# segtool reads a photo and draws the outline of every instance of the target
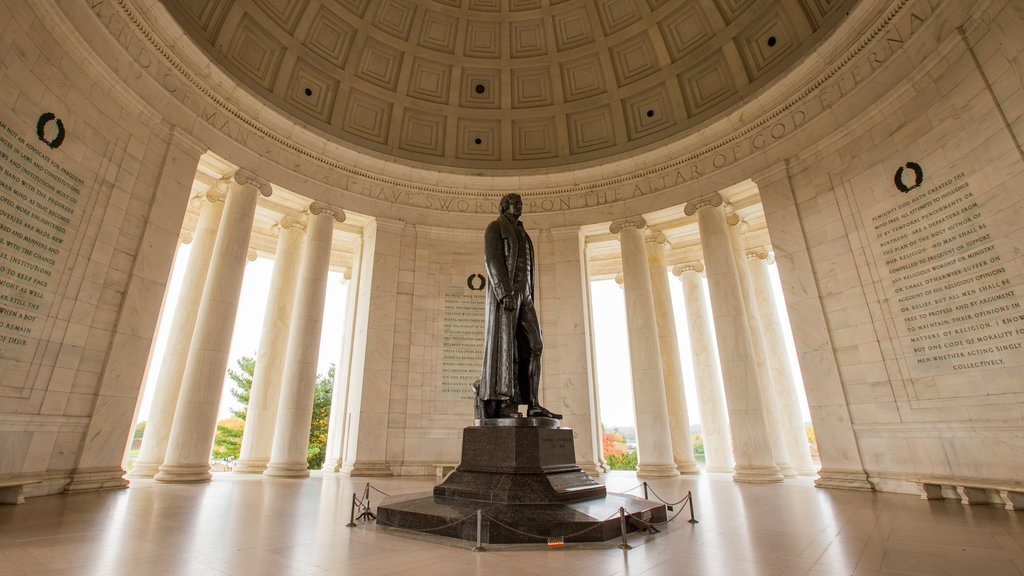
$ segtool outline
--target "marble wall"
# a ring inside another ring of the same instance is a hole
[[[16,201],[5,208],[14,216],[4,218],[4,252],[5,284],[0,294],[9,299],[24,293],[31,313],[15,324],[6,317],[0,373],[0,483],[30,482],[27,495],[122,486],[120,466],[153,333],[201,147],[190,136],[147,114],[135,96],[119,91],[93,62],[64,52],[50,30],[62,28],[47,11],[37,12],[25,3],[7,3],[0,7],[0,50],[4,55],[0,76],[0,131],[7,155],[21,166],[4,175],[5,196]],[[11,263],[16,254],[33,261],[26,250],[49,254],[52,264],[43,263],[42,269]],[[48,237],[29,230],[32,221],[53,233]],[[4,310],[25,308],[7,299]],[[58,142],[57,120],[62,126],[63,140]],[[48,219],[61,230],[42,224]]]
[[[855,103],[870,97],[876,104],[845,121],[829,138],[801,152],[758,180],[777,258],[824,464],[823,478],[835,464],[846,474],[856,470],[856,452],[874,488],[915,492],[919,483],[1021,490],[1024,462],[1017,456],[1024,447],[1024,385],[1020,341],[1024,325],[1019,291],[1024,277],[1021,182],[1024,159],[1018,140],[1024,108],[1022,18],[1010,4],[990,3],[984,21],[969,20],[959,29],[948,12],[919,24],[920,31],[892,63],[875,74],[896,79],[894,90],[878,94],[868,81],[851,91],[847,106],[836,106],[836,116],[847,114]]]
[[[79,190],[52,262],[37,265],[51,273],[37,299],[38,312],[20,306],[6,339],[25,329],[25,344],[5,340],[0,359],[0,484],[30,482],[29,495],[122,486],[120,468],[197,160],[208,149],[276,184],[376,220],[364,230],[341,471],[354,474],[430,473],[457,460],[458,432],[471,416],[471,403],[443,384],[445,295],[456,299],[470,275],[482,272],[478,233],[494,216],[492,205],[458,200],[462,192],[520,190],[530,198],[526,217],[538,246],[540,315],[547,342],[544,401],[575,428],[580,465],[599,471],[588,313],[578,228],[673,207],[752,177],[760,187],[822,458],[821,486],[911,491],[918,484],[1024,489],[1024,384],[1019,343],[1024,208],[1014,185],[1024,174],[1024,17],[1010,1],[862,0],[811,55],[730,112],[664,146],[614,161],[527,174],[430,169],[348,150],[241,89],[189,40],[156,0],[76,2],[39,1],[0,3],[0,135],[30,159],[57,171]],[[4,229],[5,250],[25,249],[21,237]],[[953,257],[961,276],[940,277]],[[56,118],[63,122],[64,141],[51,149],[58,132]],[[18,298],[18,282],[1,295]]]

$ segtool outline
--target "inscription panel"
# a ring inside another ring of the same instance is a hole
[[[466,287],[449,289],[443,295],[443,303],[444,309],[441,384],[441,397],[446,400],[474,400],[472,384],[479,379],[483,354],[485,311],[485,291],[469,283]]]
[[[964,173],[958,173],[928,188],[914,187],[895,204],[871,216],[868,232],[872,251],[879,266],[886,305],[898,334],[909,374],[916,378],[1020,365],[1024,332],[1024,310],[1016,293],[974,190]]]
[[[22,360],[31,340],[33,329],[42,314],[43,301],[55,288],[58,265],[80,196],[81,179],[26,141],[15,131],[0,121],[0,360]]]

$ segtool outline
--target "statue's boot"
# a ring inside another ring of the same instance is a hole
[[[529,369],[530,391],[530,402],[527,413],[527,417],[540,417],[556,419],[562,419],[562,415],[550,411],[543,407],[539,403],[539,388],[541,368],[541,356],[539,352],[535,352],[531,354]]]
[[[528,408],[527,415],[529,417],[541,417],[562,420],[562,414],[554,413],[537,404]]]
[[[507,400],[502,402],[499,411],[498,418],[515,418],[521,416],[518,410],[518,404],[512,401]]]

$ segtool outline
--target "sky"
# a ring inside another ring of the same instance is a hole
[[[606,428],[635,426],[623,292],[613,280],[604,280],[591,283],[594,313],[595,350],[601,419]],[[255,356],[258,348],[265,306],[274,262],[264,257],[247,263],[229,356],[228,367],[237,370],[237,360],[243,356]],[[341,273],[329,273],[317,373],[326,373],[331,362],[337,364],[341,350],[346,298],[348,285],[343,283]],[[696,402],[696,390],[689,345],[682,287],[678,279],[669,275],[690,423],[699,424],[700,420]],[[160,327],[146,379],[146,388],[137,421],[148,419],[153,392],[174,310],[165,308],[161,315]],[[176,302],[190,251],[190,245],[179,245],[166,300],[167,304]],[[234,383],[226,374],[218,419],[228,418],[239,405],[230,393]],[[773,263],[769,268],[786,335],[789,327],[776,269]],[[799,370],[791,335],[787,339],[791,363],[798,376]],[[810,420],[802,387],[798,386],[805,421]]]

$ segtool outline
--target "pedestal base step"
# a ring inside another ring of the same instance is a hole
[[[575,503],[507,504],[421,494],[388,497],[377,509],[377,525],[475,542],[477,538],[477,510],[482,512],[481,543],[542,543],[551,538],[564,538],[564,542],[602,542],[621,536],[619,508],[645,522],[663,522],[667,520],[666,507],[661,503],[628,495],[612,493],[603,498]],[[634,523],[627,521],[627,531],[635,531]]]

